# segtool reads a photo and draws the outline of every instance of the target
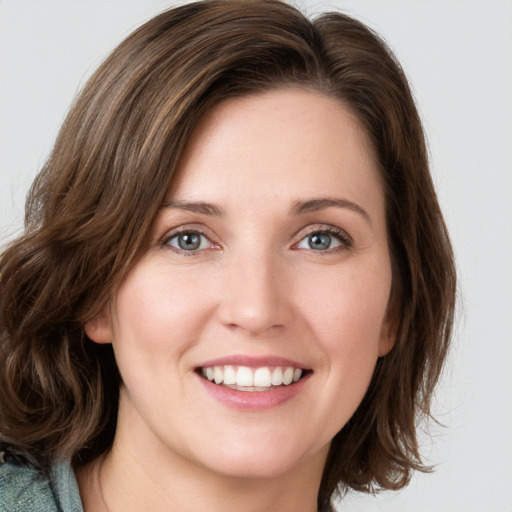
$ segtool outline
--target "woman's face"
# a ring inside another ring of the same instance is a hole
[[[228,475],[266,478],[309,467],[322,468],[330,441],[355,412],[368,387],[378,357],[386,354],[393,344],[393,324],[387,312],[392,277],[385,221],[385,202],[377,168],[365,136],[355,117],[335,99],[290,88],[222,102],[204,117],[190,138],[173,184],[155,220],[148,249],[127,276],[109,308],[88,327],[88,334],[97,341],[112,341],[122,378],[118,435],[127,443],[143,446],[153,456]]]

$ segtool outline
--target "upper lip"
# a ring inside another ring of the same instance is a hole
[[[196,367],[199,368],[230,365],[235,366],[243,366],[253,368],[268,366],[275,366],[290,367],[304,369],[309,369],[304,364],[290,359],[277,356],[259,356],[237,355],[228,355],[203,362]]]

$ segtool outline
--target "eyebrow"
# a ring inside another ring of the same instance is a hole
[[[177,200],[170,200],[172,201],[167,201],[162,204],[161,208],[172,208],[179,209],[210,216],[224,216],[224,211],[220,206],[213,204],[205,202],[192,202]]]
[[[360,214],[367,222],[371,224],[371,220],[369,215],[362,207],[355,203],[342,198],[324,197],[301,201],[295,201],[290,210],[290,214],[295,215],[322,210],[328,208],[334,207],[343,208],[347,208]]]
[[[371,220],[369,215],[362,207],[355,203],[341,198],[336,198],[328,197],[326,198],[316,198],[300,201],[295,201],[290,210],[290,215],[298,215],[321,210],[333,207],[350,209],[361,215],[367,222],[371,224]],[[163,203],[161,208],[171,208],[180,209],[209,216],[224,216],[224,210],[218,205],[205,202],[194,202],[178,200],[171,200]]]

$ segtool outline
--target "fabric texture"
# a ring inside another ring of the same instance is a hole
[[[0,462],[0,512],[83,512],[78,486],[74,473],[69,463],[60,463],[55,465],[48,476],[43,475],[35,469],[9,461]]]

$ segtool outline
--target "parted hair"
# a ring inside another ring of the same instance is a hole
[[[367,134],[378,162],[386,199],[386,216],[393,274],[391,299],[397,318],[396,343],[389,354],[379,359],[368,391],[356,412],[332,441],[318,495],[319,511],[331,511],[331,497],[350,488],[366,492],[405,487],[414,470],[429,471],[420,456],[416,429],[419,419],[430,414],[432,396],[448,351],[455,304],[455,272],[451,246],[431,178],[423,130],[406,77],[391,51],[379,36],[357,20],[340,13],[327,13],[310,20],[295,8],[277,0],[212,0],[175,7],[151,19],[125,39],[90,78],[70,109],[49,158],[37,176],[27,197],[24,233],[5,247],[0,257],[0,440],[15,455],[45,471],[58,460],[70,459],[77,468],[109,449],[115,433],[120,378],[111,346],[92,343],[82,328],[107,303],[145,247],[150,227],[168,189],[188,137],[203,113],[224,99],[288,87],[314,91],[337,99],[357,116]]]

